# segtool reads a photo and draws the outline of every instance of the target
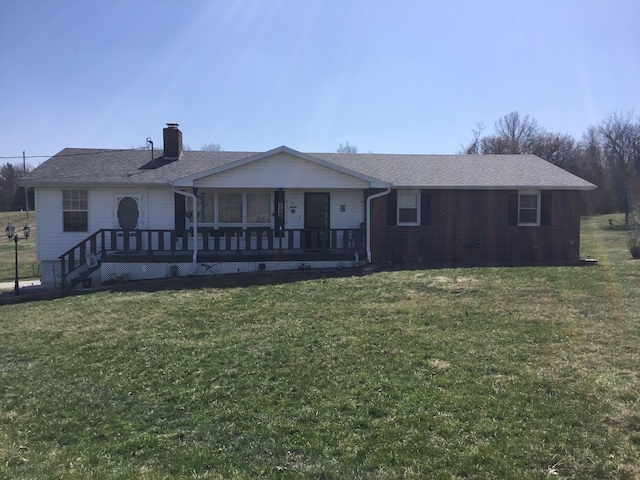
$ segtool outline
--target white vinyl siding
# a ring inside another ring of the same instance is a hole
[[[263,188],[276,189],[280,188],[319,189],[325,189],[331,185],[331,189],[354,188],[369,188],[368,182],[341,172],[308,161],[285,153],[281,153],[204,178],[195,181],[194,186],[201,188],[226,188],[247,190],[251,188]]]
[[[134,196],[140,199],[140,213],[139,228],[164,229],[174,229],[174,193],[166,187],[156,188],[137,187],[125,188],[110,188],[106,187],[96,188],[87,188],[88,218],[88,229],[84,232],[63,232],[62,204],[63,188],[37,187],[35,192],[37,213],[36,218],[36,225],[38,237],[37,248],[38,260],[58,260],[58,257],[94,232],[102,228],[110,229],[117,228],[117,197]]]
[[[87,232],[67,232],[63,234],[62,207],[62,188],[38,187],[35,192],[36,202],[37,255],[39,260],[43,261],[47,260],[58,261],[59,256],[94,232],[102,228],[110,229],[117,228],[116,197],[133,196],[140,197],[140,229],[174,229],[174,193],[167,187],[151,188],[119,188],[97,187],[86,188],[89,213]],[[364,192],[360,189],[319,189],[315,191],[329,191],[331,195],[331,228],[358,228],[364,220]],[[304,192],[313,190],[285,190],[285,229],[300,229],[304,227]],[[272,210],[273,189],[246,193],[259,193],[269,195]],[[250,225],[261,226],[265,225],[258,222]],[[273,225],[271,216],[267,225]],[[344,204],[344,212],[339,208]],[[297,206],[294,213],[291,207]]]

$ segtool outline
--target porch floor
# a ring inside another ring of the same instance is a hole
[[[354,259],[355,252],[349,251],[323,251],[267,250],[257,251],[244,250],[240,251],[233,251],[217,252],[199,251],[197,256],[198,262],[259,262],[282,261],[298,261],[302,262],[319,261],[349,261]],[[188,262],[192,261],[193,251],[181,250],[172,252],[161,251],[148,252],[144,251],[107,251],[102,253],[101,262],[106,263],[116,262],[121,263],[153,263]]]

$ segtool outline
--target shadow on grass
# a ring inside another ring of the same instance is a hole
[[[148,280],[131,281],[114,285],[105,285],[95,288],[80,290],[65,290],[61,289],[49,290],[40,290],[29,292],[29,288],[21,288],[21,295],[16,296],[13,290],[0,293],[0,305],[13,304],[37,301],[43,301],[102,292],[118,293],[123,292],[148,292],[194,290],[206,288],[228,289],[243,288],[252,286],[285,284],[317,279],[355,277],[363,276],[381,270],[365,267],[328,270],[298,270],[267,272],[258,272],[222,275],[210,275],[195,277],[184,277]]]
[[[337,278],[359,277],[379,272],[424,270],[482,268],[550,267],[559,266],[578,266],[593,265],[593,263],[585,263],[581,258],[572,260],[561,260],[556,263],[542,262],[520,262],[508,265],[487,263],[467,264],[460,262],[446,262],[438,265],[410,264],[394,264],[383,268],[375,265],[338,269],[320,269],[259,272],[219,275],[207,275],[195,277],[184,277],[131,281],[81,290],[37,290],[30,294],[28,287],[22,289],[22,294],[17,297],[13,291],[0,292],[0,305],[50,300],[99,292],[148,292],[194,290],[205,288],[227,289],[244,288],[253,286],[286,284],[310,280]]]
[[[615,224],[611,225],[604,225],[600,226],[600,230],[609,231],[628,231],[633,229],[628,225],[624,223],[620,224]]]

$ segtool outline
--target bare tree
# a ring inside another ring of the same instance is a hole
[[[482,133],[485,127],[482,123],[477,124],[477,128],[472,130],[473,137],[470,143],[463,147],[462,152],[468,154],[518,154],[533,153],[534,146],[536,145],[538,137],[545,134],[544,130],[539,128],[535,120],[529,118],[529,116],[521,117],[516,110],[504,116],[494,123],[494,134],[482,136]]]
[[[628,112],[623,114],[615,112],[598,125],[597,129],[603,149],[609,160],[621,170],[631,170],[636,176],[640,176],[640,119],[635,118],[632,112]]]
[[[495,123],[495,128],[496,136],[503,140],[503,144],[509,151],[500,153],[530,153],[537,137],[542,133],[534,119],[530,119],[528,115],[522,118],[516,110],[504,116]]]
[[[18,180],[31,170],[31,166],[27,165],[17,164],[6,163],[0,167],[0,210],[5,211],[13,210],[17,208],[23,208],[24,204],[24,193],[18,196]]]
[[[546,160],[551,163],[572,172],[579,157],[576,148],[576,143],[573,137],[567,134],[558,134],[545,132],[541,132],[533,138],[530,152]]]
[[[357,153],[357,147],[349,144],[349,142],[347,142],[344,146],[341,142],[336,152],[339,153],[344,153],[353,154]]]
[[[494,134],[488,136],[480,137],[481,131],[474,131],[474,138],[470,146],[473,151],[475,146],[476,153],[489,154],[519,154],[532,153],[537,138],[545,132],[539,128],[536,121],[529,118],[529,116],[521,117],[516,110],[506,115],[494,123]]]
[[[481,150],[482,132],[486,127],[482,122],[478,122],[475,129],[472,129],[473,137],[470,143],[466,146],[463,145],[462,153],[469,154],[478,154],[482,153]]]
[[[599,186],[597,189],[589,192],[585,192],[582,196],[586,203],[587,211],[593,213],[607,213],[619,211],[619,203],[617,198],[618,194],[615,189],[611,170],[606,165],[603,158],[603,152],[600,143],[599,135],[595,126],[590,126],[584,134],[576,146],[576,150],[579,157],[576,161],[577,165],[576,170],[569,170],[587,180]]]
[[[204,144],[201,148],[202,151],[223,151],[223,149],[221,145],[216,143],[206,143],[208,144]]]
[[[625,212],[625,219],[628,223],[630,211],[638,208],[636,199],[640,173],[640,119],[634,116],[632,112],[622,113],[615,112],[602,121],[595,129],[602,153],[603,162],[610,172],[614,190],[617,194],[617,201],[619,208]]]

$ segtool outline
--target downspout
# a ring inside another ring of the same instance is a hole
[[[174,186],[174,182],[171,182],[171,188],[173,192],[191,198],[193,202],[193,239],[194,237],[193,245],[192,268],[190,275],[195,274],[197,267],[198,243],[198,236],[197,201],[197,196],[191,193],[176,189]]]
[[[388,195],[391,191],[391,185],[385,191],[374,194],[367,197],[366,206],[366,229],[367,263],[371,264],[371,250],[370,246],[371,234],[371,209],[370,204],[373,199],[383,196]]]

